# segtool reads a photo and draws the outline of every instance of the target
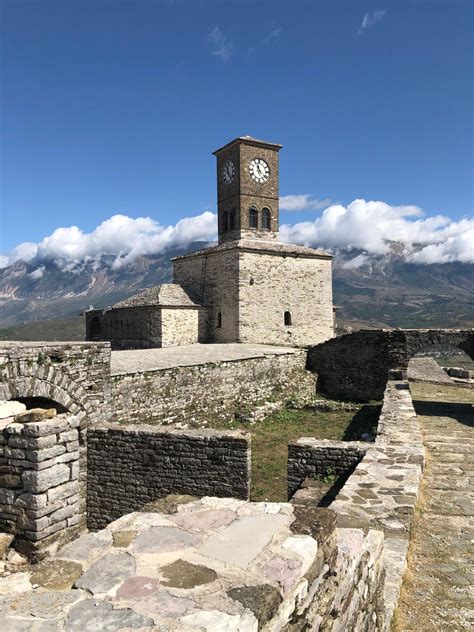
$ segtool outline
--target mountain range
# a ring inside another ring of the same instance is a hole
[[[143,289],[165,282],[170,282],[172,278],[170,258],[203,247],[204,243],[195,241],[186,248],[170,250],[162,254],[138,256],[127,264],[116,267],[116,256],[108,255],[80,263],[36,259],[29,262],[19,260],[0,271],[0,339],[79,339],[83,336],[84,320],[79,314],[92,305],[96,308],[106,307]],[[397,244],[391,244],[390,253],[382,256],[368,256],[354,249],[336,252],[333,264],[334,303],[338,306],[338,321],[340,329],[372,327],[474,327],[474,264],[454,263],[422,265],[407,262]],[[354,260],[357,256],[361,264],[356,267]]]

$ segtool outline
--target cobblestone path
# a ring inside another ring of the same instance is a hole
[[[454,632],[474,629],[474,410],[474,389],[428,384],[411,384],[415,408],[421,425],[426,455],[426,464],[411,535],[407,569],[393,626],[393,632],[417,630],[417,632]]]

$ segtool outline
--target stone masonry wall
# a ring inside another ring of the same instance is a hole
[[[194,431],[169,431],[165,429],[147,426],[131,426],[120,428],[109,426],[90,429],[88,435],[88,527],[93,530],[99,529],[123,515],[140,509],[148,503],[172,493],[206,496],[232,497],[248,500],[250,491],[250,436],[236,431],[223,433],[214,430]]]
[[[68,414],[63,414],[38,421],[44,411],[38,413],[27,412],[14,418],[2,419],[2,432],[0,437],[0,530],[15,534],[14,547],[35,561],[40,558],[48,547],[58,541],[65,541],[77,532],[80,521],[79,478],[79,417]]]
[[[320,440],[305,437],[300,439],[295,443],[288,445],[288,498],[291,499],[294,493],[299,489],[306,478],[315,478],[333,475],[337,477],[349,475],[364,456],[367,449],[367,443],[342,441]]]
[[[332,284],[331,259],[296,256],[280,256],[258,252],[244,252],[240,253],[239,322],[239,342],[249,343],[265,341],[266,344],[301,346],[323,342],[333,337]],[[292,322],[290,326],[285,325],[284,315],[287,310],[291,313]]]
[[[179,422],[193,426],[211,425],[213,421],[233,419],[236,414],[241,414],[263,402],[271,400],[283,402],[291,396],[305,396],[314,394],[315,382],[313,374],[305,370],[306,354],[303,350],[291,353],[192,366],[116,375],[112,376],[112,390],[113,420],[125,423],[154,423],[167,424]]]
[[[368,401],[372,399],[382,399],[390,370],[399,370],[406,371],[410,359],[419,352],[434,346],[450,346],[459,348],[473,358],[474,354],[474,330],[438,329],[415,330],[405,329],[395,330],[367,330],[341,336],[310,348],[308,352],[308,367],[318,375],[317,387],[318,391],[334,398],[350,399],[360,401]]]

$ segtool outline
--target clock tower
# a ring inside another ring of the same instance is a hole
[[[278,238],[279,218],[278,153],[282,145],[259,140],[249,136],[243,136],[235,139],[214,152],[217,160],[218,235],[220,243],[245,239],[274,240]]]

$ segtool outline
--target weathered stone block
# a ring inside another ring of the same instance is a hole
[[[59,464],[45,470],[37,471],[25,471],[22,476],[25,490],[35,493],[40,493],[57,486],[64,482],[69,480],[70,474],[70,470],[68,466],[64,464]]]
[[[63,454],[66,450],[65,446],[61,445],[55,445],[50,448],[46,448],[39,450],[34,450],[26,451],[26,455],[27,459],[33,462],[40,462],[48,460]]]

